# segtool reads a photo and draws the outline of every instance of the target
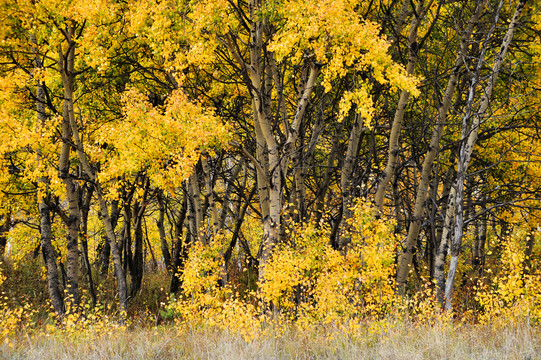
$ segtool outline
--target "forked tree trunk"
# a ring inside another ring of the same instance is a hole
[[[259,278],[261,283],[264,279],[264,265],[269,258],[277,239],[278,231],[280,227],[281,195],[282,186],[281,181],[281,166],[279,148],[272,130],[270,113],[267,107],[269,103],[267,97],[264,75],[265,62],[262,57],[264,25],[259,15],[260,7],[260,2],[256,0],[249,0],[250,15],[250,63],[247,70],[250,81],[252,101],[252,106],[257,145],[257,160],[261,165],[262,171],[258,171],[258,185],[260,189],[260,199],[263,216],[262,222],[264,234],[260,246],[260,259]]]
[[[68,251],[67,256],[67,290],[69,310],[74,312],[78,312],[79,301],[78,286],[79,254],[78,243],[80,216],[79,201],[79,190],[77,185],[70,175],[70,163],[69,159],[72,145],[73,129],[72,123],[75,123],[74,102],[73,95],[75,74],[74,68],[75,64],[75,42],[73,38],[75,34],[75,29],[74,24],[70,24],[64,33],[67,43],[67,49],[65,53],[61,46],[59,46],[59,60],[58,64],[63,84],[64,96],[64,100],[62,122],[62,145],[58,168],[59,172],[59,177],[63,182],[65,186],[68,203],[68,212],[67,216],[64,220],[68,229],[66,242]]]
[[[244,61],[231,37],[226,37],[223,42],[246,76],[246,84],[251,94],[256,144],[256,157],[254,158],[244,150],[244,155],[252,161],[256,168],[257,182],[264,235],[261,242],[259,253],[259,280],[264,281],[264,265],[270,257],[282,225],[281,215],[282,207],[282,178],[291,160],[297,153],[296,145],[306,109],[317,78],[319,73],[319,66],[313,63],[305,63],[306,75],[302,77],[296,109],[291,125],[287,119],[287,109],[283,93],[283,80],[276,64],[273,53],[268,51],[264,48],[268,39],[272,38],[272,29],[260,15],[262,3],[257,0],[250,0],[248,4],[249,12],[248,21],[250,29],[248,61]],[[286,138],[282,145],[276,140],[271,105],[273,88],[277,93],[277,106],[279,114],[278,120],[283,122]],[[297,199],[303,199],[302,171],[297,173],[295,178],[298,192]],[[294,158],[297,163],[299,158]]]

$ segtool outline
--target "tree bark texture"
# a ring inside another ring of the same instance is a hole
[[[398,161],[398,157],[400,150],[400,144],[399,139],[403,121],[410,94],[408,91],[403,90],[401,92],[391,129],[389,141],[388,159],[387,164],[381,176],[375,196],[375,202],[376,210],[378,215],[382,214],[385,196],[390,181],[395,172]],[[408,39],[409,53],[408,62],[406,66],[406,71],[409,76],[414,75],[416,65],[418,58],[419,45],[417,41],[417,36],[418,30],[425,16],[433,1],[432,0],[424,7],[424,0],[419,0],[415,12],[410,28]]]
[[[399,268],[397,274],[397,282],[399,293],[404,290],[409,275],[410,269],[418,238],[422,220],[424,216],[425,206],[433,164],[439,151],[439,145],[447,119],[447,116],[463,65],[463,59],[467,51],[468,43],[474,28],[484,10],[487,0],[479,2],[460,40],[458,52],[451,75],[449,79],[446,87],[442,104],[439,107],[437,120],[431,137],[430,144],[424,159],[421,173],[421,177],[417,189],[413,215],[405,242],[403,253],[400,258]]]
[[[478,69],[472,80],[472,84],[470,88],[470,99],[466,113],[463,119],[462,143],[459,154],[456,186],[456,202],[457,210],[456,214],[454,235],[451,244],[451,265],[447,276],[445,298],[446,302],[445,307],[446,310],[451,310],[452,306],[452,293],[456,271],[457,259],[459,255],[462,242],[464,224],[463,217],[464,195],[464,184],[473,149],[477,141],[481,123],[483,122],[490,103],[496,80],[498,76],[506,54],[513,38],[514,32],[525,4],[525,0],[520,0],[517,5],[515,12],[494,63],[491,75],[486,86],[477,111],[473,116],[473,123],[468,127],[471,114],[471,108],[473,105],[473,97],[478,81],[481,68],[484,58],[485,47],[479,59]],[[499,16],[499,10],[503,4],[501,0],[499,7],[493,26],[495,29]],[[490,36],[490,32],[487,38],[487,43]]]

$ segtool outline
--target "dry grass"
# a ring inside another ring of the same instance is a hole
[[[241,337],[210,329],[177,328],[168,326],[150,329],[117,330],[115,334],[86,333],[76,336],[68,336],[60,334],[31,336],[22,335],[15,339],[12,346],[0,345],[0,359],[161,359],[385,359],[541,359],[541,334],[538,328],[524,326],[495,329],[487,327],[464,325],[459,327],[443,325],[417,327],[403,324],[395,326],[389,333],[370,333],[366,331],[354,337],[331,331],[311,332],[288,331],[275,336],[260,336],[251,342],[244,341]]]

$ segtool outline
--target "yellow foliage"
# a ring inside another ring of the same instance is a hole
[[[525,251],[524,242],[528,234],[522,229],[509,236],[504,244],[501,259],[501,270],[488,283],[480,285],[475,297],[483,310],[479,318],[481,323],[501,324],[506,323],[520,323],[526,320],[536,324],[541,323],[541,278],[539,274],[529,274],[524,272]]]
[[[183,287],[183,292],[188,296],[195,300],[199,301],[205,300],[210,293],[213,297],[217,292],[223,292],[218,289],[218,283],[222,277],[221,268],[223,262],[222,251],[224,244],[222,239],[216,239],[208,246],[200,242],[192,245],[190,251],[190,255],[185,265],[183,272],[179,275],[182,281]],[[205,301],[201,305],[208,305]]]
[[[109,156],[108,161],[103,170],[99,175],[102,181],[113,179],[123,174],[132,174],[147,168],[147,174],[157,185],[167,189],[172,189],[177,186],[191,174],[193,167],[199,159],[202,151],[212,151],[213,146],[221,147],[226,145],[229,139],[227,127],[215,116],[212,110],[190,101],[181,90],[173,92],[163,108],[152,106],[145,96],[137,90],[132,88],[123,95],[124,119],[104,126],[97,133],[96,141],[100,143],[107,143],[113,150],[113,156]]]
[[[322,75],[321,82],[326,92],[330,92],[335,80],[342,78],[352,71],[371,71],[376,81],[382,84],[388,84],[395,88],[407,90],[416,96],[420,93],[416,87],[418,80],[412,77],[408,77],[404,69],[393,61],[388,51],[390,45],[385,37],[380,36],[380,29],[378,25],[359,16],[358,9],[365,5],[363,1],[305,0],[301,1],[289,1],[277,6],[267,5],[267,11],[262,13],[273,19],[280,19],[282,25],[270,42],[269,49],[274,52],[279,63],[286,60],[298,63],[307,57],[322,65],[321,71]],[[357,105],[357,111],[364,119],[366,124],[371,124],[374,108],[367,82],[359,80],[358,89],[345,94],[340,103],[340,120],[346,115],[352,105]]]
[[[260,286],[262,300],[267,303],[271,303],[281,311],[294,317],[299,316],[301,322],[341,322],[354,317],[373,318],[383,314],[394,302],[394,283],[392,279],[394,270],[394,256],[397,243],[392,231],[393,225],[374,218],[370,206],[360,201],[355,207],[351,225],[350,242],[343,251],[334,250],[327,242],[325,234],[326,229],[317,229],[312,224],[296,231],[291,241],[278,247],[271,258],[265,266],[265,280]]]
[[[234,296],[231,288],[227,286],[220,286],[219,282],[223,277],[223,251],[225,238],[220,235],[207,246],[201,242],[192,245],[188,259],[181,274],[177,274],[182,282],[182,294],[180,299],[170,301],[166,310],[176,315],[180,323],[197,323],[208,326],[215,326],[221,329],[239,334],[247,340],[252,340],[257,334],[261,324],[256,307],[247,301],[243,301]]]
[[[64,338],[78,339],[91,338],[98,334],[105,334],[111,336],[126,330],[128,324],[122,323],[118,321],[118,317],[113,315],[107,314],[106,309],[102,304],[97,304],[94,308],[87,302],[84,301],[79,311],[75,312],[68,311],[61,319],[54,319],[58,323],[54,325],[50,323],[46,325],[46,330],[47,336],[52,336],[59,333]]]
[[[208,245],[201,243],[193,244],[185,268],[180,276],[182,283],[182,297],[169,303],[167,310],[177,315],[182,323],[196,323],[213,326],[239,334],[250,341],[268,322],[275,321],[274,331],[291,322],[300,328],[309,328],[323,324],[333,324],[337,326],[354,329],[360,326],[359,319],[378,319],[393,307],[394,302],[393,261],[397,243],[393,233],[393,225],[374,218],[372,208],[361,201],[354,209],[350,244],[342,251],[335,250],[328,244],[325,233],[328,229],[319,229],[313,225],[307,225],[293,229],[293,235],[289,242],[279,245],[265,266],[265,280],[259,286],[259,293],[240,298],[229,286],[218,286],[223,276],[223,254],[225,237],[220,236]],[[270,318],[265,311],[270,306],[276,310]],[[262,303],[260,310],[255,304]]]
[[[14,227],[9,231],[8,235],[10,239],[10,243],[12,248],[10,257],[14,262],[15,268],[22,261],[31,253],[40,245],[40,234],[36,229],[32,229],[25,226],[19,225]]]
[[[32,315],[33,312],[30,307],[30,303],[20,307],[12,307],[8,306],[7,301],[8,299],[3,291],[0,291],[0,343],[5,343],[9,345],[11,344],[10,338],[21,328],[21,324]],[[2,289],[2,285],[6,278],[1,269],[2,263],[0,260],[0,290]]]

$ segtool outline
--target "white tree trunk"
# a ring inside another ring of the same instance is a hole
[[[457,259],[459,255],[462,242],[464,222],[463,217],[464,189],[464,183],[472,153],[477,140],[481,123],[484,121],[497,78],[499,74],[505,56],[513,38],[515,29],[525,4],[525,0],[520,0],[517,5],[516,9],[493,66],[492,73],[486,86],[478,109],[474,115],[472,125],[468,127],[468,123],[471,116],[471,109],[473,105],[473,98],[478,81],[479,75],[486,51],[486,47],[483,49],[478,62],[478,67],[470,88],[470,93],[468,101],[468,108],[463,119],[462,144],[459,155],[456,186],[456,203],[457,211],[454,234],[451,244],[451,262],[446,283],[445,300],[445,309],[449,311],[452,307],[452,295],[457,263]],[[503,0],[501,0],[493,27],[492,32],[498,22],[499,10],[503,4]],[[490,37],[490,32],[487,36],[487,44]]]

